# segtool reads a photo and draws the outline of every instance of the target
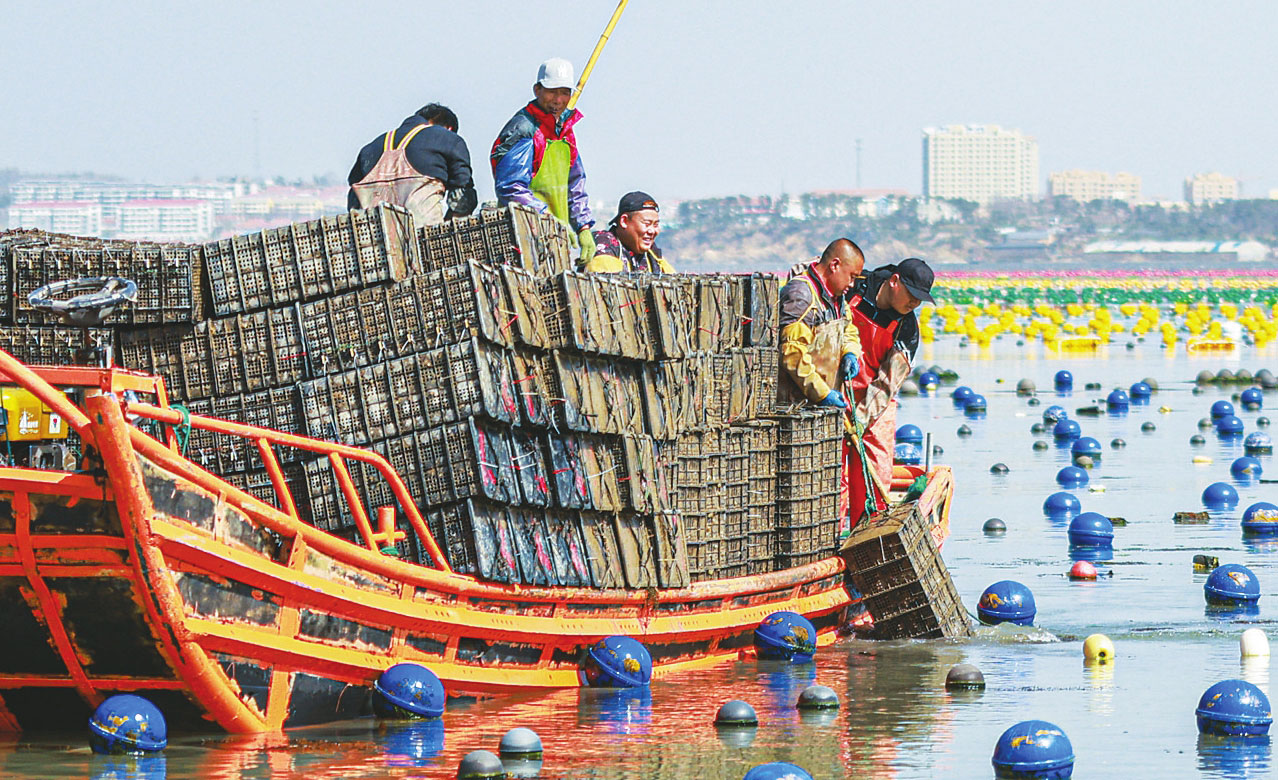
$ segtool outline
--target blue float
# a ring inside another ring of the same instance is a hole
[[[1067,466],[1060,469],[1056,476],[1057,483],[1063,486],[1070,487],[1075,487],[1085,485],[1089,482],[1089,476],[1085,470],[1076,466]]]
[[[90,745],[93,752],[101,754],[141,754],[162,751],[167,745],[167,728],[165,720],[159,709],[146,698],[130,694],[120,694],[109,697],[99,705],[89,719]]]
[[[1213,420],[1217,420],[1223,417],[1235,414],[1235,408],[1229,401],[1221,399],[1213,403],[1211,407],[1210,413]]]
[[[1110,410],[1126,410],[1130,405],[1130,399],[1127,393],[1120,389],[1115,389],[1107,396],[1107,405]]]
[[[1204,586],[1204,595],[1209,604],[1223,606],[1249,605],[1258,602],[1260,595],[1259,581],[1251,570],[1241,564],[1226,564],[1213,569]]]
[[[1241,519],[1242,530],[1245,534],[1254,535],[1273,535],[1278,534],[1278,505],[1263,501],[1252,504],[1244,512]]]
[[[1263,467],[1259,460],[1250,456],[1241,456],[1233,461],[1230,468],[1231,474],[1235,477],[1241,479],[1248,479],[1259,478],[1263,473]]]
[[[1132,384],[1129,389],[1128,393],[1132,401],[1147,400],[1152,396],[1152,388],[1146,383],[1141,381]]]
[[[940,378],[937,374],[930,371],[925,371],[920,375],[918,383],[921,390],[935,390],[940,384]]]
[[[964,404],[964,408],[966,412],[979,411],[985,411],[987,408],[987,402],[985,396],[974,393],[967,398]]]
[[[1202,493],[1202,503],[1210,509],[1232,508],[1237,505],[1239,498],[1237,491],[1228,483],[1216,482],[1207,486]]]
[[[771,762],[753,767],[744,775],[743,780],[813,780],[812,775],[802,768],[794,764],[786,762]]]
[[[442,717],[447,697],[441,681],[431,670],[419,664],[406,662],[394,665],[383,671],[373,686],[373,708],[376,715],[381,718],[409,719]]]
[[[1072,745],[1062,729],[1050,722],[1039,720],[1031,720],[1021,722],[1007,729],[998,739],[992,760],[996,778],[1039,778],[1051,780],[1071,777],[1075,758]]]
[[[1264,692],[1254,684],[1240,679],[1229,679],[1217,683],[1206,690],[1200,699],[1196,712],[1199,733],[1207,734],[1246,737],[1267,735],[1273,720],[1270,703]]]
[[[1082,547],[1102,547],[1112,545],[1114,534],[1112,522],[1102,514],[1095,512],[1082,512],[1071,521],[1068,531],[1068,537],[1071,545]]]
[[[1036,612],[1035,602],[1032,592],[1021,583],[1009,580],[997,582],[985,589],[978,603],[978,617],[984,623],[992,625],[1007,622],[1019,625],[1032,625]]]
[[[1240,396],[1240,402],[1244,409],[1252,411],[1259,410],[1263,407],[1263,392],[1258,388],[1252,387],[1243,391]]]
[[[812,623],[802,615],[789,611],[781,611],[768,615],[754,631],[754,642],[759,658],[787,660],[797,663],[805,663],[811,661],[816,650],[816,631]]]
[[[958,386],[951,392],[951,397],[955,404],[961,406],[965,405],[967,398],[974,394],[974,392],[970,387],[964,386]]]
[[[1057,440],[1064,441],[1068,441],[1076,439],[1081,436],[1081,429],[1078,423],[1067,418],[1063,418],[1057,421],[1053,429],[1053,435]]]
[[[1229,415],[1216,419],[1215,424],[1217,433],[1222,436],[1241,436],[1244,431],[1244,423],[1240,418],[1234,415]]]
[[[581,674],[584,683],[590,687],[607,688],[635,688],[647,686],[651,682],[652,662],[649,652],[638,640],[627,636],[610,636],[599,641],[590,647]]]
[[[1270,455],[1273,451],[1273,446],[1271,438],[1268,434],[1261,432],[1253,432],[1247,436],[1244,442],[1244,451],[1249,455]]]
[[[1095,437],[1084,436],[1076,439],[1071,446],[1071,453],[1073,457],[1083,456],[1087,456],[1091,458],[1095,461],[1100,459],[1103,451],[1100,443]]]
[[[916,444],[902,442],[896,444],[894,450],[894,462],[898,464],[909,465],[919,465],[922,459],[922,450],[920,446]]]
[[[1065,409],[1057,405],[1053,405],[1044,410],[1042,417],[1044,423],[1055,423],[1067,417],[1067,413]]]
[[[919,426],[912,424],[904,424],[897,429],[895,435],[895,441],[899,443],[903,442],[913,444],[921,444],[923,440],[923,433]]]
[[[1072,373],[1067,370],[1058,370],[1054,377],[1054,385],[1057,390],[1065,390],[1072,389],[1074,379]]]
[[[1081,503],[1077,497],[1067,492],[1062,491],[1049,495],[1043,505],[1044,514],[1054,518],[1075,516],[1081,512]]]

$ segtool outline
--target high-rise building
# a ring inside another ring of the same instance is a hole
[[[1071,170],[1049,174],[1048,185],[1048,196],[1068,196],[1081,203],[1085,203],[1095,200],[1112,200],[1135,201],[1140,199],[1141,183],[1140,177],[1129,173],[1112,174],[1100,171]]]
[[[1197,204],[1236,199],[1240,196],[1237,180],[1217,172],[1196,174],[1185,179],[1184,186],[1184,200],[1192,204]]]
[[[923,193],[925,197],[944,198],[960,198],[986,204],[995,199],[1032,199],[1038,196],[1039,167],[1037,141],[1032,137],[994,125],[951,125],[943,128],[926,128],[923,132]]]

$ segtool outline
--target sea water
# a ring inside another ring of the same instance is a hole
[[[1004,338],[986,349],[960,346],[952,337],[922,348],[917,362],[948,367],[990,403],[986,417],[970,420],[950,402],[948,385],[935,396],[901,398],[898,422],[920,425],[944,451],[936,460],[954,468],[956,493],[944,558],[967,608],[973,611],[985,586],[1011,578],[1031,588],[1038,606],[1033,628],[982,627],[972,641],[842,641],[820,650],[813,664],[795,666],[753,661],[726,663],[662,678],[644,692],[573,690],[451,704],[441,724],[381,723],[367,719],[255,737],[190,734],[173,736],[164,755],[139,759],[95,756],[87,749],[85,723],[68,723],[65,733],[13,736],[0,743],[0,776],[20,778],[365,778],[454,777],[459,759],[473,749],[494,750],[506,729],[523,725],[540,733],[545,749],[542,778],[738,778],[757,763],[780,760],[802,765],[816,778],[992,778],[990,759],[999,734],[1019,720],[1044,719],[1059,725],[1073,742],[1076,778],[1278,777],[1278,766],[1269,739],[1230,741],[1198,736],[1193,712],[1203,691],[1220,679],[1245,678],[1272,694],[1268,659],[1240,660],[1239,637],[1247,627],[1261,627],[1278,645],[1278,541],[1244,539],[1238,522],[1243,509],[1257,500],[1278,501],[1278,485],[1232,481],[1228,465],[1243,453],[1241,438],[1222,442],[1209,430],[1200,449],[1188,443],[1213,401],[1231,396],[1239,386],[1211,387],[1194,396],[1192,378],[1203,368],[1278,368],[1278,351],[1243,348],[1239,356],[1188,357],[1152,343],[1110,346],[1100,354],[1063,355]],[[1051,403],[1061,404],[1104,449],[1088,486],[1072,490],[1084,509],[1127,520],[1115,530],[1113,561],[1097,563],[1102,577],[1092,582],[1071,581],[1067,521],[1045,518],[1041,502],[1058,489],[1054,474],[1070,461],[1069,449],[1029,430]],[[1192,558],[1201,553],[1250,567],[1260,579],[1262,596],[1257,614],[1217,613],[1205,608],[1202,573],[1193,572]],[[1149,375],[1162,386],[1148,406],[1133,405],[1125,415],[1078,416],[1075,412]],[[1214,481],[1231,482],[1241,494],[1238,508],[1212,512],[1206,524],[1175,525],[1175,511],[1201,511],[1201,490]],[[812,682],[831,686],[843,702],[837,713],[803,716],[792,707],[800,691]],[[760,723],[756,729],[720,731],[712,723],[720,703],[742,698],[756,707]],[[956,663],[975,664],[985,675],[985,691],[945,691],[945,674]],[[1091,633],[1106,633],[1116,645],[1114,664],[1085,666],[1081,641]],[[1052,376],[1061,367],[1074,372],[1075,391],[1063,397],[1052,390]],[[1259,415],[1278,415],[1278,392],[1265,393],[1270,410],[1238,412],[1251,432]],[[1031,406],[1014,391],[1019,378],[1035,380],[1041,405]],[[985,537],[980,527],[991,516],[1007,522],[1006,535]],[[1260,455],[1268,477],[1278,478],[1278,462]],[[995,462],[1008,464],[1007,474],[991,474]],[[1038,438],[1050,442],[1047,451],[1031,449]],[[1126,440],[1126,448],[1110,449],[1114,437]],[[968,438],[955,433],[965,423],[973,430]]]

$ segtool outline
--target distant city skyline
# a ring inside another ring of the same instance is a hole
[[[640,187],[663,199],[854,188],[857,139],[861,141],[861,183],[866,188],[923,189],[918,134],[928,126],[999,124],[1038,139],[1041,190],[1050,171],[1126,171],[1141,177],[1144,197],[1179,199],[1186,177],[1213,171],[1238,180],[1243,197],[1264,197],[1278,186],[1278,130],[1268,82],[1278,60],[1269,32],[1278,26],[1278,4],[1250,0],[1222,5],[1175,2],[1032,4],[917,2],[699,3],[647,0],[630,4],[581,99],[578,132],[593,198],[612,202],[623,191]],[[233,176],[344,177],[359,147],[428,101],[440,100],[458,112],[482,199],[493,195],[486,153],[499,127],[527,99],[538,61],[565,55],[580,69],[614,5],[610,0],[534,4],[416,2],[365,8],[286,1],[262,5],[232,0],[217,6],[72,2],[7,8],[6,26],[18,31],[0,52],[7,79],[0,87],[0,167],[47,174],[92,171],[145,182]],[[373,17],[398,20],[377,33],[377,53],[361,47],[359,33]]]

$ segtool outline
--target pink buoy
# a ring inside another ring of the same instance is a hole
[[[1085,560],[1081,560],[1074,563],[1069,572],[1069,578],[1075,580],[1096,580],[1098,575],[1095,566],[1091,563]]]

